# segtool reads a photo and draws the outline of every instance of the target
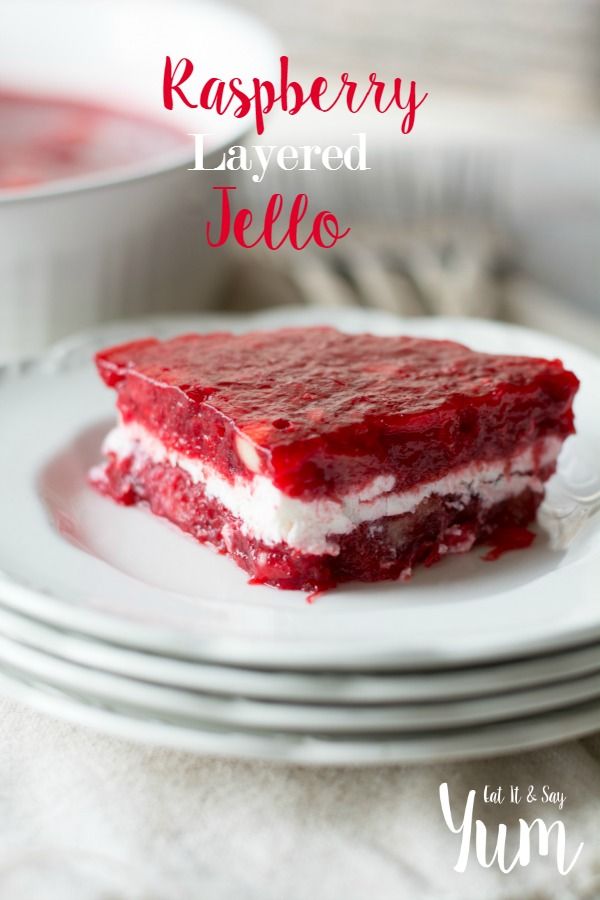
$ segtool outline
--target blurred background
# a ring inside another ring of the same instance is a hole
[[[372,306],[410,316],[435,314],[489,316],[530,325],[600,348],[600,0],[454,0],[368,0],[238,0],[232,6],[185,0],[0,0],[0,88],[74,92],[78,98],[161,115],[161,68],[166,53],[192,56],[203,76],[271,73],[281,51],[290,57],[291,76],[306,83],[319,74],[365,78],[374,70],[381,78],[403,77],[429,92],[410,135],[401,135],[400,116],[303,110],[299,116],[271,113],[264,135],[242,134],[213,119],[178,118],[179,129],[214,131],[221,150],[233,143],[350,145],[357,131],[367,132],[369,171],[269,172],[259,185],[246,172],[233,175],[237,206],[248,205],[259,215],[274,190],[290,198],[304,190],[314,211],[329,207],[353,233],[330,251],[208,249],[204,239],[204,222],[218,210],[209,185],[225,183],[222,174],[189,172],[182,159],[141,180],[121,178],[76,190],[26,193],[0,191],[0,360],[34,353],[53,340],[102,320],[143,313],[212,308],[244,310],[283,304]],[[44,15],[59,26],[44,28]]]
[[[473,0],[405,2],[390,0],[284,3],[273,0],[244,0],[239,4],[261,16],[275,30],[294,63],[308,75],[324,71],[411,77],[430,94],[409,137],[402,136],[391,112],[382,117],[305,114],[303,121],[279,120],[268,135],[273,142],[323,140],[351,142],[352,130],[368,131],[370,173],[287,173],[260,186],[244,184],[250,202],[263,190],[304,190],[337,212],[353,227],[353,234],[329,254],[298,254],[275,263],[281,280],[266,274],[257,258],[241,261],[234,284],[226,288],[224,302],[243,305],[244,283],[253,282],[258,302],[276,302],[275,296],[300,294],[305,302],[354,303],[397,309],[404,314],[427,313],[490,315],[560,332],[600,349],[598,318],[600,314],[600,9],[599,0]]]

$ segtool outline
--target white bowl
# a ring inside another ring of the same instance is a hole
[[[106,319],[159,310],[183,310],[205,308],[214,296],[228,256],[207,247],[203,232],[204,209],[210,194],[210,173],[187,171],[193,157],[192,137],[186,147],[121,168],[44,184],[22,191],[0,191],[0,361],[34,353],[58,337]],[[166,55],[193,59],[197,85],[211,76],[222,78],[271,75],[278,54],[269,34],[257,22],[225,6],[191,0],[0,0],[0,88],[40,95],[60,96],[144,115],[190,132],[212,133],[214,152],[240,140],[251,122],[193,109],[167,111],[162,108],[162,72]]]

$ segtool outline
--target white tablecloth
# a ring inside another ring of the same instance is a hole
[[[349,769],[306,769],[258,763],[222,761],[126,743],[47,717],[0,699],[0,900],[224,900],[366,900],[441,900],[495,900],[563,900],[600,897],[600,736],[501,759],[431,766]],[[519,814],[529,821],[537,814],[548,824],[560,817],[567,830],[567,859],[583,840],[581,857],[568,877],[557,875],[553,854],[503,876],[496,867],[486,871],[471,858],[464,875],[453,872],[460,840],[443,823],[438,795],[439,785],[446,780],[458,822],[469,789],[477,790],[476,813],[496,836],[497,822],[507,823],[513,841]],[[526,809],[506,803],[496,808],[480,803],[484,786],[546,784],[567,794],[562,812],[537,805]],[[105,876],[127,886],[122,889],[99,889]]]

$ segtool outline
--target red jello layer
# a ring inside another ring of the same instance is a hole
[[[321,556],[301,553],[283,542],[271,546],[245,532],[242,523],[217,501],[207,497],[202,484],[194,484],[189,475],[178,467],[130,456],[122,459],[110,454],[103,469],[95,474],[94,481],[99,490],[126,505],[145,503],[157,515],[167,518],[202,543],[208,543],[218,551],[229,554],[253,581],[288,589],[321,590],[352,579],[367,582],[409,577],[414,566],[420,564],[431,565],[448,553],[467,552],[474,544],[484,542],[498,530],[523,526],[533,520],[543,494],[528,487],[518,494],[488,507],[476,494],[465,505],[464,498],[455,495],[431,496],[421,502],[413,513],[397,516],[390,516],[361,524],[348,534],[336,536],[340,554]],[[543,480],[551,474],[553,466],[537,473]]]
[[[104,381],[118,391],[118,407],[125,422],[138,421],[168,447],[204,460],[226,477],[263,473],[283,492],[306,500],[354,491],[377,475],[394,474],[396,491],[439,478],[450,469],[478,460],[499,459],[547,435],[564,437],[573,432],[572,402],[579,381],[560,361],[476,353],[454,342],[343,334],[331,328],[290,329],[244,334],[185,335],[165,342],[149,339],[101,351],[95,359]]]

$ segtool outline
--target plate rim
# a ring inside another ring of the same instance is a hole
[[[317,696],[325,702],[350,705],[420,702],[489,697],[514,690],[530,689],[580,677],[600,671],[600,646],[593,644],[560,654],[545,655],[479,667],[450,670],[378,673],[353,671],[349,672],[300,671],[286,670],[268,671],[166,657],[112,644],[68,629],[60,630],[6,608],[0,600],[0,635],[52,656],[77,664],[87,664],[110,673],[177,688],[217,693],[247,693],[247,697],[310,703]],[[404,685],[400,695],[388,692],[383,696],[363,694],[357,699],[351,695],[347,682],[367,683],[371,690],[380,683],[388,688],[391,680]],[[299,683],[291,694],[283,692],[274,695],[266,685],[283,679]],[[206,669],[217,678],[210,686],[205,679],[191,679],[190,675]],[[227,678],[232,674],[239,679],[240,687],[225,687],[218,683],[219,676]],[[565,671],[558,664],[563,656],[581,662]],[[425,691],[419,690],[418,683],[423,680],[434,683]],[[533,667],[539,667],[540,673],[534,677],[524,674]],[[448,682],[454,678],[461,686],[448,690]],[[506,670],[513,675],[500,683],[497,678],[506,678]],[[266,686],[258,690],[253,686],[256,681]],[[165,668],[173,674],[163,679]],[[159,671],[152,671],[152,665],[158,663]],[[434,694],[433,684],[442,687]],[[332,682],[338,686],[332,691]]]
[[[600,701],[573,706],[547,714],[447,732],[425,734],[417,733],[366,741],[346,740],[333,736],[326,740],[308,735],[242,734],[231,729],[206,730],[168,726],[152,718],[132,718],[105,706],[93,706],[75,695],[58,691],[50,691],[14,676],[0,665],[0,691],[14,701],[23,703],[46,715],[114,737],[144,745],[157,746],[204,756],[263,761],[285,765],[320,766],[324,765],[349,766],[431,764],[506,755],[542,748],[556,743],[581,738],[596,731],[600,722]]]
[[[77,693],[101,703],[116,703],[125,708],[177,722],[181,721],[243,730],[254,729],[287,733],[351,734],[380,734],[452,730],[457,727],[478,727],[492,723],[550,712],[573,705],[600,700],[600,671],[555,683],[499,693],[493,696],[456,698],[452,700],[371,704],[356,706],[250,698],[233,694],[217,695],[165,686],[115,674],[91,666],[69,662],[2,636],[0,640],[0,662],[14,671],[56,689],[69,691],[75,684]]]

